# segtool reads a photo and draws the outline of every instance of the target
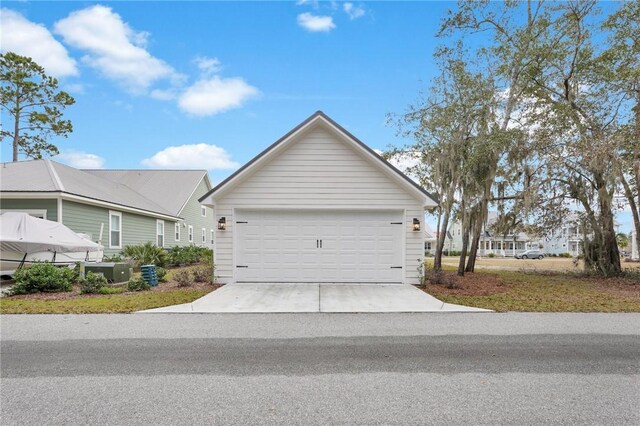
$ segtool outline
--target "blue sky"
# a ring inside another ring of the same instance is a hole
[[[65,111],[75,130],[67,139],[54,139],[62,154],[55,159],[78,167],[135,168],[207,168],[214,183],[221,180],[316,110],[323,110],[375,150],[404,143],[386,123],[386,114],[403,112],[434,75],[433,51],[440,41],[435,37],[440,21],[454,2],[133,2],[2,2],[2,49],[33,57],[75,97],[77,103]],[[1,150],[2,161],[10,160],[10,145],[3,142]]]

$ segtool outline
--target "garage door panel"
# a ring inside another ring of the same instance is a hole
[[[402,232],[405,227],[391,224],[402,220],[403,212],[377,211],[373,212],[363,211],[240,211],[236,212],[237,226],[236,264],[246,266],[235,271],[237,281],[326,282],[402,282],[402,270],[390,268],[402,264]],[[321,239],[323,248],[318,247]]]

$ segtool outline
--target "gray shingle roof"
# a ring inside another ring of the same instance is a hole
[[[182,206],[190,196],[207,171],[200,171],[117,170],[111,171],[81,170],[46,159],[2,164],[0,168],[0,191],[7,192],[62,192],[139,209],[168,216],[177,216]]]
[[[200,182],[208,173],[204,170],[117,170],[93,169],[83,171],[127,186],[140,193],[173,214],[178,215],[184,205],[189,199],[192,193]],[[199,196],[204,194],[195,194]]]

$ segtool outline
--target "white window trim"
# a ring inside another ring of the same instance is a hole
[[[45,209],[0,209],[0,213],[11,212],[16,212],[25,213],[32,216],[37,217],[43,216],[42,217],[42,218],[47,219],[47,210]]]
[[[193,241],[193,236],[194,238],[193,231],[193,227],[194,226],[190,225],[188,227],[188,242],[192,243]]]
[[[166,232],[165,231],[165,224],[164,220],[157,219],[156,222],[156,245],[158,245],[158,238],[160,235],[158,232],[158,225],[161,224],[162,224],[162,242],[163,242],[162,246],[163,248],[166,244],[165,237]]]
[[[202,244],[206,244],[207,239],[206,232],[206,228],[201,228],[201,242]]]
[[[175,222],[174,227],[174,240],[175,242],[179,242],[181,239],[181,227],[179,222]]]
[[[202,217],[206,217],[207,216],[206,211],[206,206],[201,206],[201,215]]]
[[[122,249],[123,234],[122,230],[123,226],[122,219],[122,213],[117,211],[113,211],[109,210],[109,248],[112,249]],[[112,222],[111,219],[112,216],[118,216],[119,218],[119,245],[115,246],[112,244],[111,237],[112,230],[111,227]]]

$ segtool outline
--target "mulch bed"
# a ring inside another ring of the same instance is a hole
[[[476,274],[467,274],[463,277],[457,276],[456,272],[447,271],[443,271],[445,276],[443,284],[427,284],[425,290],[428,294],[431,291],[440,294],[446,294],[468,296],[483,296],[506,292],[512,287],[504,283],[497,275],[488,273]]]
[[[463,277],[457,276],[456,271],[443,271],[444,277],[443,284],[427,284],[425,289],[426,293],[432,292],[438,294],[469,296],[484,296],[508,292],[512,288],[511,284],[505,282],[499,275],[484,271],[479,273],[468,273]],[[588,284],[595,285],[598,290],[611,295],[626,297],[640,297],[640,280],[634,277],[616,277],[612,278],[592,277],[582,277],[571,275],[565,276],[559,273],[552,273],[531,273],[532,275],[547,276],[551,279],[556,280],[564,278],[581,282]]]
[[[80,294],[80,286],[74,286],[73,291],[69,292],[51,293],[38,293],[23,295],[16,295],[9,298],[12,300],[26,299],[31,300],[60,300],[79,299],[101,297],[110,296],[112,295],[92,294]],[[194,282],[193,284],[187,287],[179,287],[177,282],[173,281],[164,283],[159,283],[159,285],[150,289],[149,292],[163,292],[181,290],[207,290],[212,291],[217,289],[222,286],[215,284]],[[116,294],[112,296],[132,294],[142,294],[146,292],[126,292],[122,293]],[[126,283],[124,285],[126,289]]]

